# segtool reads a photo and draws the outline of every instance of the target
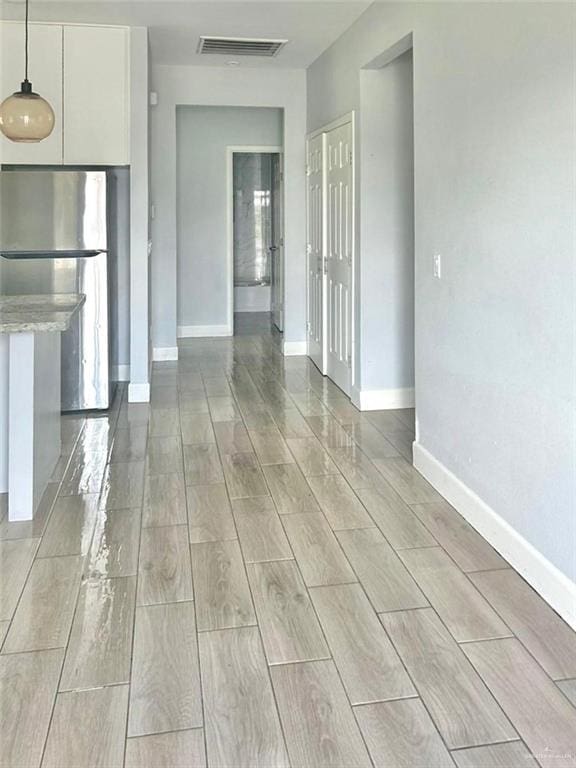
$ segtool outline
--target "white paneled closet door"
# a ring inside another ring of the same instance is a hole
[[[324,188],[325,175],[324,170],[324,154],[325,134],[321,134],[307,141],[307,260],[308,310],[307,341],[308,355],[323,374],[325,374],[324,311],[324,239],[323,234],[325,225]]]
[[[352,123],[348,122],[326,133],[327,180],[326,265],[326,328],[327,342],[326,373],[346,394],[350,394],[352,354],[351,341],[353,229],[353,170]]]

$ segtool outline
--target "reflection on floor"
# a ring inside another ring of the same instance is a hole
[[[154,365],[151,405],[130,405],[119,399],[105,418],[64,417],[64,454],[38,517],[32,524],[0,522],[0,628],[4,638],[0,658],[1,766],[172,768],[176,766],[274,767],[421,766],[575,766],[576,756],[576,671],[575,635],[409,464],[414,415],[410,410],[361,413],[304,357],[282,358],[275,333],[249,334],[256,318],[238,318],[236,338],[182,341],[179,362]]]

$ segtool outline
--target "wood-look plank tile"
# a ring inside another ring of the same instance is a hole
[[[382,480],[382,476],[371,460],[366,456],[356,444],[350,446],[338,448],[329,448],[328,450],[332,458],[352,488],[357,489],[369,487],[378,487]]]
[[[10,768],[39,768],[46,736],[48,730],[64,653],[62,649],[56,649],[9,655],[0,655],[0,722],[2,726],[2,736],[0,740],[0,765]]]
[[[558,680],[557,685],[565,695],[572,703],[576,708],[576,679],[559,681]]]
[[[512,569],[470,574],[471,580],[508,625],[516,636],[538,661],[552,679],[561,679],[576,676],[576,634],[534,590]]]
[[[184,452],[185,480],[187,485],[222,483],[224,479],[220,460],[216,444],[206,444],[204,445],[184,445]]]
[[[4,620],[6,621],[0,621],[0,648],[1,648],[7,633],[10,626],[10,621],[8,620]]]
[[[204,393],[206,388],[204,384],[203,377],[199,372],[179,372],[177,378],[177,385],[180,392],[195,392]],[[209,381],[214,381],[214,379],[209,379]]]
[[[106,509],[124,509],[136,507],[140,508],[143,494],[145,462],[132,462],[120,464],[108,465],[103,481],[99,504]]]
[[[191,543],[197,543],[237,538],[236,529],[225,484],[189,486],[187,492],[189,534]]]
[[[306,476],[334,475],[340,472],[320,442],[315,436],[303,438],[291,438],[287,440],[287,445],[294,456],[302,472]]]
[[[251,564],[247,568],[267,658],[269,664],[276,664],[327,658],[330,654],[298,568],[293,560]]]
[[[81,577],[82,560],[80,556],[35,559],[3,647],[4,654],[64,647],[67,642]]]
[[[260,467],[254,453],[248,452],[223,455],[222,462],[228,491],[231,499],[246,498],[268,495],[268,490]]]
[[[295,464],[273,465],[262,468],[272,496],[280,514],[286,515],[304,512],[318,512],[320,508],[301,470]]]
[[[240,410],[245,424],[248,429],[253,430],[273,429],[276,425],[272,416],[267,410],[264,401],[258,402],[252,400],[246,405],[239,402]]]
[[[141,535],[137,600],[137,606],[184,601],[189,601],[193,599],[190,556],[187,527],[182,525],[143,529]]]
[[[146,425],[139,426],[129,426],[128,428],[115,430],[112,440],[112,445],[110,453],[110,462],[114,463],[145,460],[148,435],[148,429]]]
[[[39,540],[35,538],[0,541],[0,620],[10,620],[17,604],[38,547]]]
[[[359,584],[311,588],[310,595],[328,642],[337,668],[351,703],[360,704],[416,696],[416,691],[391,643]]]
[[[221,455],[252,452],[253,448],[246,428],[242,422],[238,421],[232,421],[228,422],[216,422],[213,426],[218,447]]]
[[[207,444],[216,442],[211,420],[209,414],[187,413],[181,414],[181,425],[182,441],[184,445]]]
[[[100,451],[85,450],[79,447],[74,453],[66,470],[59,493],[62,496],[99,493],[101,488],[106,469],[108,457],[107,447]]]
[[[86,555],[89,549],[98,516],[98,495],[90,495],[58,497],[55,503],[38,551],[38,557],[48,557],[72,555]]]
[[[111,579],[94,579],[85,581],[81,587],[63,668],[60,690],[73,690],[129,682],[136,581],[136,577],[122,577]]]
[[[319,512],[287,515],[282,520],[293,551],[307,586],[313,586],[348,583],[357,581],[356,576],[338,543],[323,514]]]
[[[225,377],[205,377],[203,382],[206,393],[210,397],[227,396],[231,396],[232,393],[228,381]]]
[[[195,589],[198,630],[208,630],[257,624],[239,544],[235,541],[219,541],[191,545],[193,580]]]
[[[413,504],[442,501],[442,497],[424,478],[420,473],[416,470],[402,457],[392,458],[385,459],[375,459],[374,463],[380,472],[406,503]]]
[[[319,768],[370,767],[371,763],[347,698],[332,660],[275,666],[271,668],[272,679],[292,765],[301,768]]]
[[[119,685],[84,691],[58,693],[41,768],[73,768],[80,766],[99,768],[122,768],[124,759],[125,735],[125,726],[128,707],[128,685]]]
[[[308,482],[333,530],[359,528],[374,527],[374,522],[359,499],[341,475],[309,477]]]
[[[482,536],[476,532],[458,512],[445,501],[442,500],[436,503],[430,503],[411,505],[412,509],[438,542],[448,553],[464,572],[499,569],[508,567],[508,563],[494,550]]]
[[[203,720],[197,650],[197,640],[194,615],[194,605],[191,601],[171,604],[137,607],[136,613],[133,660],[128,725],[128,736],[134,736],[199,727]]]
[[[120,406],[117,423],[117,428],[125,428],[131,425],[144,424],[148,424],[152,411],[148,403],[131,403],[125,402]]]
[[[284,438],[304,438],[313,437],[313,433],[306,421],[300,412],[296,410],[287,410],[282,413],[274,416],[274,420]]]
[[[355,713],[375,768],[454,768],[454,763],[431,719],[420,699],[414,698],[355,707]]]
[[[250,430],[249,433],[255,452],[261,465],[284,464],[294,463],[294,458],[279,430],[275,427],[262,430]]]
[[[406,426],[405,422],[396,414],[390,410],[384,410],[382,411],[378,411],[366,413],[364,418],[378,429],[379,432],[385,435],[388,433],[404,429]]]
[[[398,451],[373,425],[366,421],[360,421],[352,424],[344,425],[343,429],[350,435],[353,440],[370,459],[398,456]]]
[[[199,638],[200,661],[206,716],[205,726],[208,761],[211,766],[230,766],[252,768],[275,766],[288,768],[289,763],[257,627],[246,627],[230,630],[202,633]]]
[[[8,517],[7,500],[7,493],[5,496],[6,500],[5,507],[1,516],[0,525],[0,540],[37,538],[43,535],[58,492],[58,482],[48,483],[35,512],[33,520],[25,521],[9,521]]]
[[[174,408],[178,406],[178,392],[176,384],[170,384],[155,386],[152,383],[150,402],[152,409],[161,408],[159,409]]]
[[[208,402],[211,416],[213,422],[240,420],[241,416],[235,401],[233,397],[229,396],[219,396],[215,397],[209,397]]]
[[[125,768],[206,768],[206,763],[203,728],[192,729],[128,738],[126,744]]]
[[[462,648],[497,700],[528,747],[544,768],[552,766],[576,766],[576,710],[516,638],[466,644]]]
[[[429,604],[424,595],[395,552],[376,528],[338,531],[336,535],[368,596],[376,611],[390,611],[424,607]]]
[[[274,504],[271,497],[266,496],[247,499],[239,499],[234,501],[232,507],[245,563],[289,559],[294,557]]]
[[[376,488],[357,489],[356,493],[378,527],[395,550],[402,549],[435,546],[437,542],[411,509],[392,488],[389,484],[384,481]]]
[[[505,743],[453,751],[452,756],[458,768],[537,768],[538,764],[524,744],[520,741]]]
[[[100,510],[97,521],[91,545],[86,558],[85,574],[89,577],[104,577],[111,578],[121,576],[131,576],[137,573],[139,535],[141,514],[138,508],[123,510]]]
[[[470,746],[476,746],[494,742],[516,740],[517,734],[460,648],[468,648],[469,644],[459,647],[431,609],[380,614],[381,621],[400,655],[427,708],[449,749]],[[495,640],[485,644],[490,645],[506,641]]]
[[[166,474],[168,475],[147,476],[145,482],[142,521],[142,527],[154,527],[166,525],[173,525],[186,524],[187,518],[185,483],[183,474]]]
[[[148,441],[146,471],[147,475],[155,475],[179,473],[183,472],[183,465],[182,444],[180,436],[166,436],[164,437],[150,437]]]
[[[209,413],[208,400],[205,395],[195,391],[189,392],[183,391],[179,393],[179,405],[180,413],[202,413],[207,414]]]
[[[510,630],[494,610],[475,588],[468,579],[440,547],[404,550],[398,553],[401,559],[412,575],[455,639],[460,642],[511,636]]]
[[[149,423],[149,433],[150,437],[157,437],[178,436],[180,433],[180,421],[178,407],[164,409],[155,409],[151,411]]]
[[[395,447],[400,455],[404,457],[411,465],[413,461],[413,445],[415,438],[414,432],[409,429],[387,433],[385,439]]]
[[[354,445],[354,440],[332,416],[310,416],[305,419],[313,432],[325,448],[330,449],[340,448]]]
[[[329,416],[329,411],[325,404],[316,396],[308,392],[306,393],[295,393],[292,397],[292,399],[303,416],[307,418],[317,416]]]

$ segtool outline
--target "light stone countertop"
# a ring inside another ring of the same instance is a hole
[[[66,293],[66,294],[20,295],[0,295],[0,333],[47,332],[61,332],[67,330],[74,315],[85,302],[85,296],[81,294]]]

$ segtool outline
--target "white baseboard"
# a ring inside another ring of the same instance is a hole
[[[119,382],[126,382],[130,380],[130,364],[111,365],[111,377],[112,381]]]
[[[177,331],[178,338],[191,338],[214,337],[225,337],[233,335],[233,330],[231,326],[227,325],[209,325],[205,326],[197,325],[190,325],[186,326],[178,326]]]
[[[298,356],[307,354],[307,341],[293,342],[283,341],[283,356]]]
[[[133,383],[131,382],[128,387],[128,402],[133,403],[146,403],[150,401],[150,383]]]
[[[153,353],[152,358],[154,362],[177,361],[178,359],[178,347],[160,347],[156,348],[153,348]]]
[[[353,387],[351,395],[352,403],[361,411],[381,410],[411,408],[415,407],[415,392],[413,388],[371,390],[363,390]]]
[[[414,466],[449,502],[526,580],[543,598],[570,626],[576,630],[576,585],[497,513],[422,446],[418,443],[413,443]]]

